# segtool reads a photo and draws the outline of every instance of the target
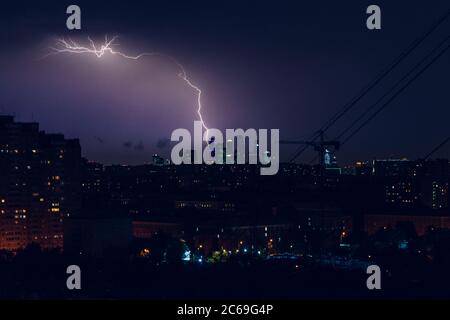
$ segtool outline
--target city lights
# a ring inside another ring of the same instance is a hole
[[[122,301],[140,300],[143,306],[125,307],[126,317],[197,319],[230,318],[299,318],[331,309],[331,318],[356,312],[340,302],[339,308],[314,305],[311,312],[303,309],[299,300],[362,300],[449,299],[450,274],[450,151],[448,78],[450,42],[448,1],[405,3],[386,1],[370,6],[347,2],[297,1],[261,3],[142,1],[135,3],[98,0],[73,4],[9,1],[1,14],[0,89],[0,300],[115,301],[101,310],[115,310]],[[66,316],[56,311],[37,312],[33,303],[33,314]],[[124,44],[104,32],[122,32]],[[19,308],[13,303],[13,318]]]

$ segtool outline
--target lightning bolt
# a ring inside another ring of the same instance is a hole
[[[162,53],[154,52],[149,53],[145,52],[134,56],[116,50],[112,47],[117,45],[116,41],[118,36],[112,37],[110,40],[106,35],[104,42],[100,45],[96,45],[94,41],[88,36],[89,46],[83,46],[70,39],[57,39],[55,47],[50,47],[51,52],[45,56],[64,53],[83,54],[90,54],[94,55],[98,58],[102,58],[106,54],[117,55],[127,59],[138,60],[147,56],[158,56],[167,59],[172,63],[178,67],[178,77],[183,80],[186,84],[196,92],[197,98],[197,113],[204,129],[209,131],[209,129],[206,125],[201,112],[202,108],[202,90],[189,79],[183,65],[171,56]]]

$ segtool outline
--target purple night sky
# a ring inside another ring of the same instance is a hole
[[[185,66],[189,78],[203,90],[203,117],[209,127],[226,128],[279,128],[282,139],[306,139],[358,92],[448,9],[448,1],[434,1],[435,5],[420,1],[379,1],[383,9],[383,29],[373,34],[365,28],[365,8],[368,1],[353,1],[337,4],[322,3],[303,5],[263,3],[257,8],[232,2],[212,8],[200,2],[189,5],[159,3],[151,6],[143,2],[131,7],[109,1],[107,6],[80,1],[84,19],[82,32],[65,31],[65,2],[55,6],[49,0],[22,13],[20,4],[9,4],[0,15],[0,37],[3,43],[0,55],[0,113],[15,114],[19,121],[38,121],[43,130],[80,138],[85,158],[106,163],[148,163],[153,153],[170,154],[170,145],[164,143],[175,128],[192,129],[197,116],[196,95],[177,75],[176,68],[157,58],[146,58],[136,61],[108,55],[99,59],[91,55],[62,54],[43,58],[56,37],[70,37],[84,43],[89,35],[100,42],[105,35],[119,35],[120,50],[128,54],[159,51],[173,56]],[[448,95],[450,62],[449,52],[337,154],[338,160],[344,163],[377,157],[421,157],[447,136],[450,116]],[[450,29],[448,22],[387,81],[363,101],[351,115],[326,134],[332,138],[382,93],[425,53],[429,51]],[[295,148],[283,146],[281,152],[289,157]],[[435,156],[450,157],[448,146]],[[313,154],[307,154],[299,160],[309,162]],[[194,9],[202,4],[203,10],[199,13]]]

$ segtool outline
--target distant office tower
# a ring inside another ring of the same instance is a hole
[[[382,180],[384,184],[385,203],[397,206],[417,206],[420,202],[420,192],[419,177],[421,170],[421,166],[415,162],[404,159],[388,159],[384,160],[373,160],[373,172],[374,176]]]
[[[434,209],[440,209],[448,207],[449,193],[449,162],[445,159],[439,159],[435,160],[430,160],[421,163],[423,168],[420,178],[420,184],[422,200],[423,204]]]
[[[81,151],[79,141],[65,139],[63,135],[47,134],[39,131],[39,123],[25,123],[15,122],[12,116],[0,116],[0,249],[13,250],[23,248],[32,243],[38,243],[43,249],[56,248],[63,248],[63,226],[64,218],[80,211],[80,173]]]
[[[373,172],[375,176],[382,177],[393,177],[397,176],[404,177],[413,177],[417,175],[419,168],[416,163],[405,158],[400,159],[391,159],[373,160]]]
[[[375,176],[383,179],[385,188],[385,202],[390,204],[399,205],[416,205],[423,206],[435,209],[441,209],[448,206],[448,199],[449,165],[448,160],[440,159],[441,160],[413,161],[409,161],[405,159],[390,159],[388,160],[375,160],[373,164],[373,171]]]

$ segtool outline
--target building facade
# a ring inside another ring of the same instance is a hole
[[[76,214],[80,207],[79,188],[81,153],[79,141],[65,139],[63,135],[48,134],[40,131],[38,123],[25,123],[15,122],[12,116],[0,116],[0,249],[15,251],[34,243],[38,244],[42,249],[62,248],[64,239],[63,230],[64,218],[72,214]]]

